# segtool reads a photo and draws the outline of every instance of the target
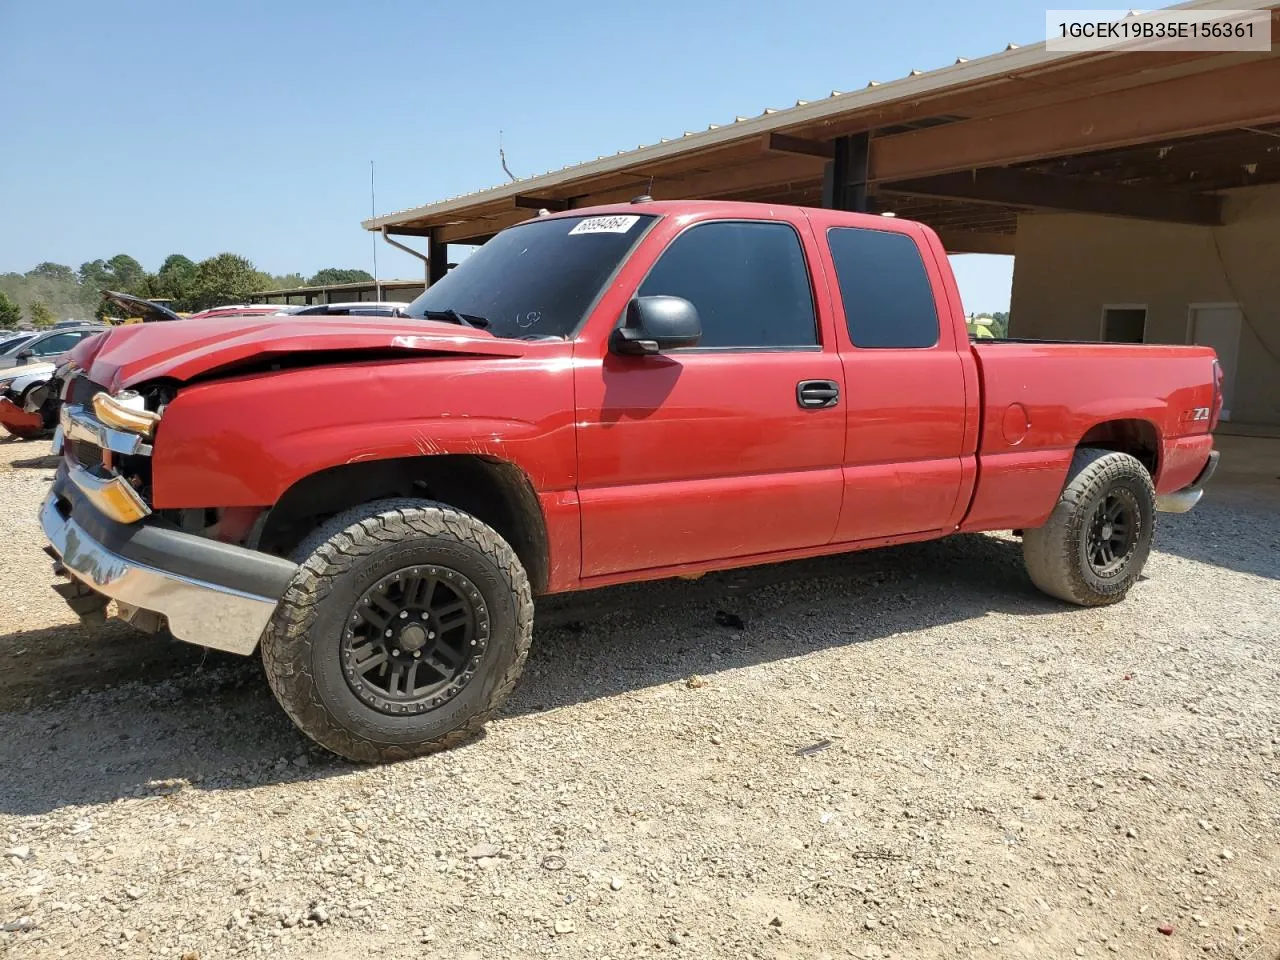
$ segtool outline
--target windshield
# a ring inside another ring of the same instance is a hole
[[[536,219],[500,232],[410,304],[405,312],[409,317],[443,319],[483,326],[496,337],[522,339],[572,336],[608,280],[655,218],[647,214]]]

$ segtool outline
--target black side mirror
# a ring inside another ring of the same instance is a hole
[[[615,353],[629,355],[641,355],[656,354],[666,350],[697,345],[702,334],[700,320],[695,306],[687,300],[673,296],[636,297],[629,302],[624,324],[612,332],[609,348]]]
[[[33,349],[27,348],[21,351],[16,355],[16,359],[21,363],[24,363],[34,357]]]

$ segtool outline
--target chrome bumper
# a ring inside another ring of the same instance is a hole
[[[1216,450],[1212,450],[1204,467],[1193,483],[1179,490],[1156,496],[1155,506],[1157,511],[1173,513],[1186,513],[1197,505],[1204,493],[1203,487],[1216,471],[1220,453]]]
[[[99,544],[78,524],[59,510],[57,494],[52,492],[41,508],[39,522],[66,572],[95,591],[122,604],[164,615],[173,635],[180,640],[228,652],[251,655],[276,608],[278,599],[250,594],[202,581],[183,577],[124,558]]]
[[[84,441],[118,454],[150,456],[152,450],[141,435],[114,429],[100,421],[92,412],[84,406],[64,403],[59,413],[59,423],[54,439],[52,451],[55,455],[61,453],[64,439]],[[93,473],[78,464],[71,464],[70,480],[97,508],[114,519],[123,522],[133,522],[151,514],[151,509],[128,481],[114,472],[108,472],[106,476]]]
[[[153,449],[140,434],[120,430],[110,427],[97,418],[90,408],[77,404],[64,403],[60,411],[60,425],[62,434],[67,438],[87,441],[114,452],[126,455],[150,455]]]

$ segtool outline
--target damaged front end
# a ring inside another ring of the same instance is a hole
[[[53,452],[62,456],[50,494],[39,513],[56,573],[69,581],[54,586],[76,613],[89,622],[103,619],[114,600],[114,615],[150,632],[166,627],[177,639],[240,654],[252,653],[297,565],[281,559],[189,532],[151,505],[151,448],[173,389],[162,385],[110,393],[72,369],[61,384],[61,408]]]

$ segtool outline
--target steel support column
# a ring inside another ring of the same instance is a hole
[[[826,208],[858,212],[869,212],[868,191],[867,187],[870,153],[870,132],[864,132],[837,138],[833,143],[833,159],[825,165],[824,172],[822,205]]]
[[[440,236],[438,229],[432,229],[428,237],[428,251],[427,278],[428,286],[432,285],[444,277],[447,271],[447,244]]]

